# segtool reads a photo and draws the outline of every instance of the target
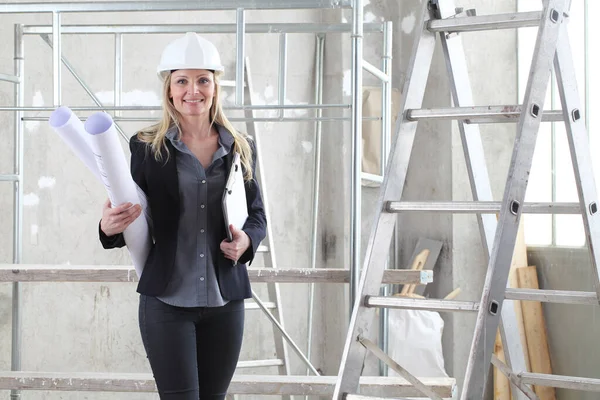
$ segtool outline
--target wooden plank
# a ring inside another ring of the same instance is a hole
[[[430,249],[423,249],[414,259],[410,270],[415,271],[419,271],[423,270],[425,264],[430,253]],[[401,289],[400,295],[409,295],[413,294],[415,289],[415,285],[411,284],[407,284]]]
[[[524,219],[521,219],[514,250],[508,280],[510,288],[518,288],[518,280],[516,272],[516,268],[527,266],[527,253],[524,236]],[[510,400],[511,396],[511,389],[509,380],[503,373],[494,367],[494,400]],[[522,306],[521,301],[512,301],[514,308],[520,337],[527,370],[530,371],[529,360],[525,330],[523,320]],[[499,330],[496,338],[495,351],[496,356],[504,362],[505,360],[503,345],[500,339]]]
[[[493,400],[511,400],[511,391],[509,379],[496,367],[493,370],[494,391]],[[499,331],[497,333],[494,352],[499,359],[503,362],[505,362],[505,357],[502,343]]]
[[[0,264],[0,282],[137,282],[137,276],[132,266],[116,265],[51,265],[29,264]],[[249,275],[252,282],[306,283],[314,282],[321,283],[349,283],[349,271],[344,269],[308,268],[248,268]],[[386,270],[384,274],[384,283],[426,284],[433,281],[433,272],[429,270],[421,271],[399,270]]]
[[[531,368],[531,373],[552,374],[552,371],[547,338],[547,334],[541,302],[531,301],[522,301],[523,317],[527,339]],[[528,267],[522,267],[517,269],[518,281],[521,288],[539,289],[539,285],[537,277],[536,267],[530,266]],[[555,388],[546,386],[534,386],[534,391],[541,400],[556,400]]]
[[[524,219],[521,219],[518,232],[509,275],[509,286],[512,288],[518,288],[519,284],[516,270],[519,268],[528,266],[527,253],[524,235]],[[512,301],[514,308],[523,350],[527,371],[531,371],[527,343],[527,339],[523,319],[522,305],[521,301]]]
[[[156,387],[151,374],[82,373],[10,372],[0,372],[0,390],[11,390],[78,391],[125,392],[156,392]],[[232,380],[229,393],[238,394],[281,395],[279,394],[298,395],[332,396],[337,376],[291,376],[269,375],[235,375]],[[419,392],[402,378],[394,377],[360,377],[361,394],[368,396],[399,397],[420,396]],[[443,397],[452,397],[455,390],[455,380],[451,378],[438,378],[424,377],[419,379],[438,394]]]

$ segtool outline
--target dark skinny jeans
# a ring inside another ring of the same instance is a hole
[[[242,343],[244,323],[244,300],[232,301],[221,307],[204,307],[184,308],[167,305],[155,297],[140,295],[139,320],[142,339],[158,389],[161,400],[224,400],[236,367]]]

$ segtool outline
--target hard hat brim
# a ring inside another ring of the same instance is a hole
[[[215,71],[224,72],[224,67],[220,65],[204,65],[200,66],[180,65],[172,65],[166,66],[160,66],[157,70],[157,74],[159,78],[164,79],[175,70],[186,69],[209,70]]]

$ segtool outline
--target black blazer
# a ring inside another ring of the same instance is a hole
[[[137,288],[139,293],[151,296],[160,296],[167,287],[174,269],[175,256],[177,249],[177,235],[180,211],[179,185],[176,164],[177,151],[167,139],[165,143],[169,151],[169,158],[159,162],[154,158],[149,146],[142,142],[134,135],[130,140],[131,160],[131,172],[133,179],[146,194],[153,222],[153,243]],[[245,183],[248,212],[249,216],[242,230],[250,237],[251,245],[235,265],[220,252],[218,259],[214,260],[216,273],[222,296],[228,300],[237,300],[251,297],[251,288],[245,263],[251,263],[259,245],[266,235],[266,218],[260,189],[255,179]],[[99,228],[100,240],[105,249],[125,246],[123,234],[108,237]],[[233,159],[233,149],[226,158],[227,170],[229,170]],[[253,169],[256,162],[256,149],[253,141],[249,139],[253,152]],[[222,235],[222,239],[226,238],[225,225],[221,231],[210,233]]]

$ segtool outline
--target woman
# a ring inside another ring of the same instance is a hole
[[[251,263],[260,242],[265,237],[266,221],[260,190],[254,177],[255,151],[252,140],[236,131],[223,113],[219,96],[219,78],[223,70],[218,52],[213,44],[192,32],[166,46],[157,72],[163,81],[163,117],[159,123],[139,132],[130,139],[132,178],[147,195],[154,241],[138,286],[140,296],[139,321],[142,338],[161,398],[171,400],[224,399],[238,360],[242,341],[244,321],[244,299],[252,296],[245,263]],[[222,195],[235,151],[240,154],[243,168],[249,217],[241,230],[225,225],[221,204]],[[105,249],[125,246],[122,232],[142,213],[139,205],[125,204],[112,208],[108,201],[104,206],[100,229],[100,239]],[[227,241],[227,227],[231,232],[233,240]]]

